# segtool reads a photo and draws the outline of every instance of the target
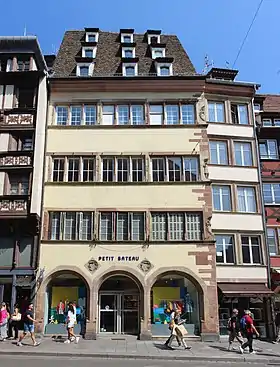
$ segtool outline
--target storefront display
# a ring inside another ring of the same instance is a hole
[[[186,327],[190,335],[198,335],[200,331],[199,318],[198,293],[193,283],[185,278],[167,276],[156,282],[152,289],[151,299],[152,305],[152,335],[168,335],[170,332],[168,328],[168,324],[170,321],[170,315],[171,311],[177,309],[181,310],[182,316],[186,321],[185,327]]]

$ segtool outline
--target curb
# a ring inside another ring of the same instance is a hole
[[[202,356],[194,356],[190,355],[182,356],[178,356],[149,355],[140,355],[126,354],[104,353],[82,353],[72,352],[74,353],[66,352],[33,352],[29,351],[25,352],[17,351],[0,351],[0,355],[5,356],[13,356],[52,357],[73,357],[84,358],[107,359],[117,359],[140,360],[148,360],[187,361],[199,361],[222,362],[229,362],[238,363],[242,362],[259,363],[273,364],[280,365],[280,359],[267,359],[247,357],[242,356],[229,358],[230,357],[210,356],[206,357]]]

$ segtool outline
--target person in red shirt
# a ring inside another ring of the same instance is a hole
[[[244,354],[243,353],[246,348],[249,347],[249,350],[250,354],[254,354],[255,353],[253,349],[253,336],[255,333],[258,338],[259,336],[259,334],[254,325],[254,323],[252,317],[251,318],[252,315],[250,310],[246,310],[245,313],[244,320],[245,318],[244,332],[245,336],[247,339],[247,341],[240,346],[240,353]]]

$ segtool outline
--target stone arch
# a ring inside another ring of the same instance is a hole
[[[153,272],[148,278],[147,281],[147,285],[150,289],[153,286],[156,281],[165,275],[171,274],[171,273],[180,275],[190,279],[196,286],[199,291],[203,295],[207,293],[207,286],[203,280],[196,275],[193,271],[188,268],[184,267],[176,267],[176,269],[173,268],[175,267],[162,267]]]

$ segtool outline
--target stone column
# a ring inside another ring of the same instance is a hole
[[[97,308],[98,302],[98,290],[97,290],[95,285],[93,285],[89,290],[89,302],[88,300],[89,308],[89,313],[87,322],[86,327],[86,332],[85,339],[90,340],[96,340],[97,336],[97,316],[98,306]]]
[[[45,297],[44,292],[41,287],[37,292],[35,298],[35,317],[38,322],[38,323],[35,324],[35,332],[41,334],[45,333],[44,332],[44,307]]]
[[[142,316],[140,313],[140,334],[139,336],[140,340],[150,340],[152,339],[151,326],[151,307],[150,296],[151,288],[148,286],[144,286],[143,299],[143,312]]]
[[[217,288],[214,284],[210,286],[207,286],[207,291],[204,295],[203,304],[204,302],[204,317],[202,314],[201,329],[201,340],[206,342],[219,341],[219,326],[218,307],[217,292]]]

